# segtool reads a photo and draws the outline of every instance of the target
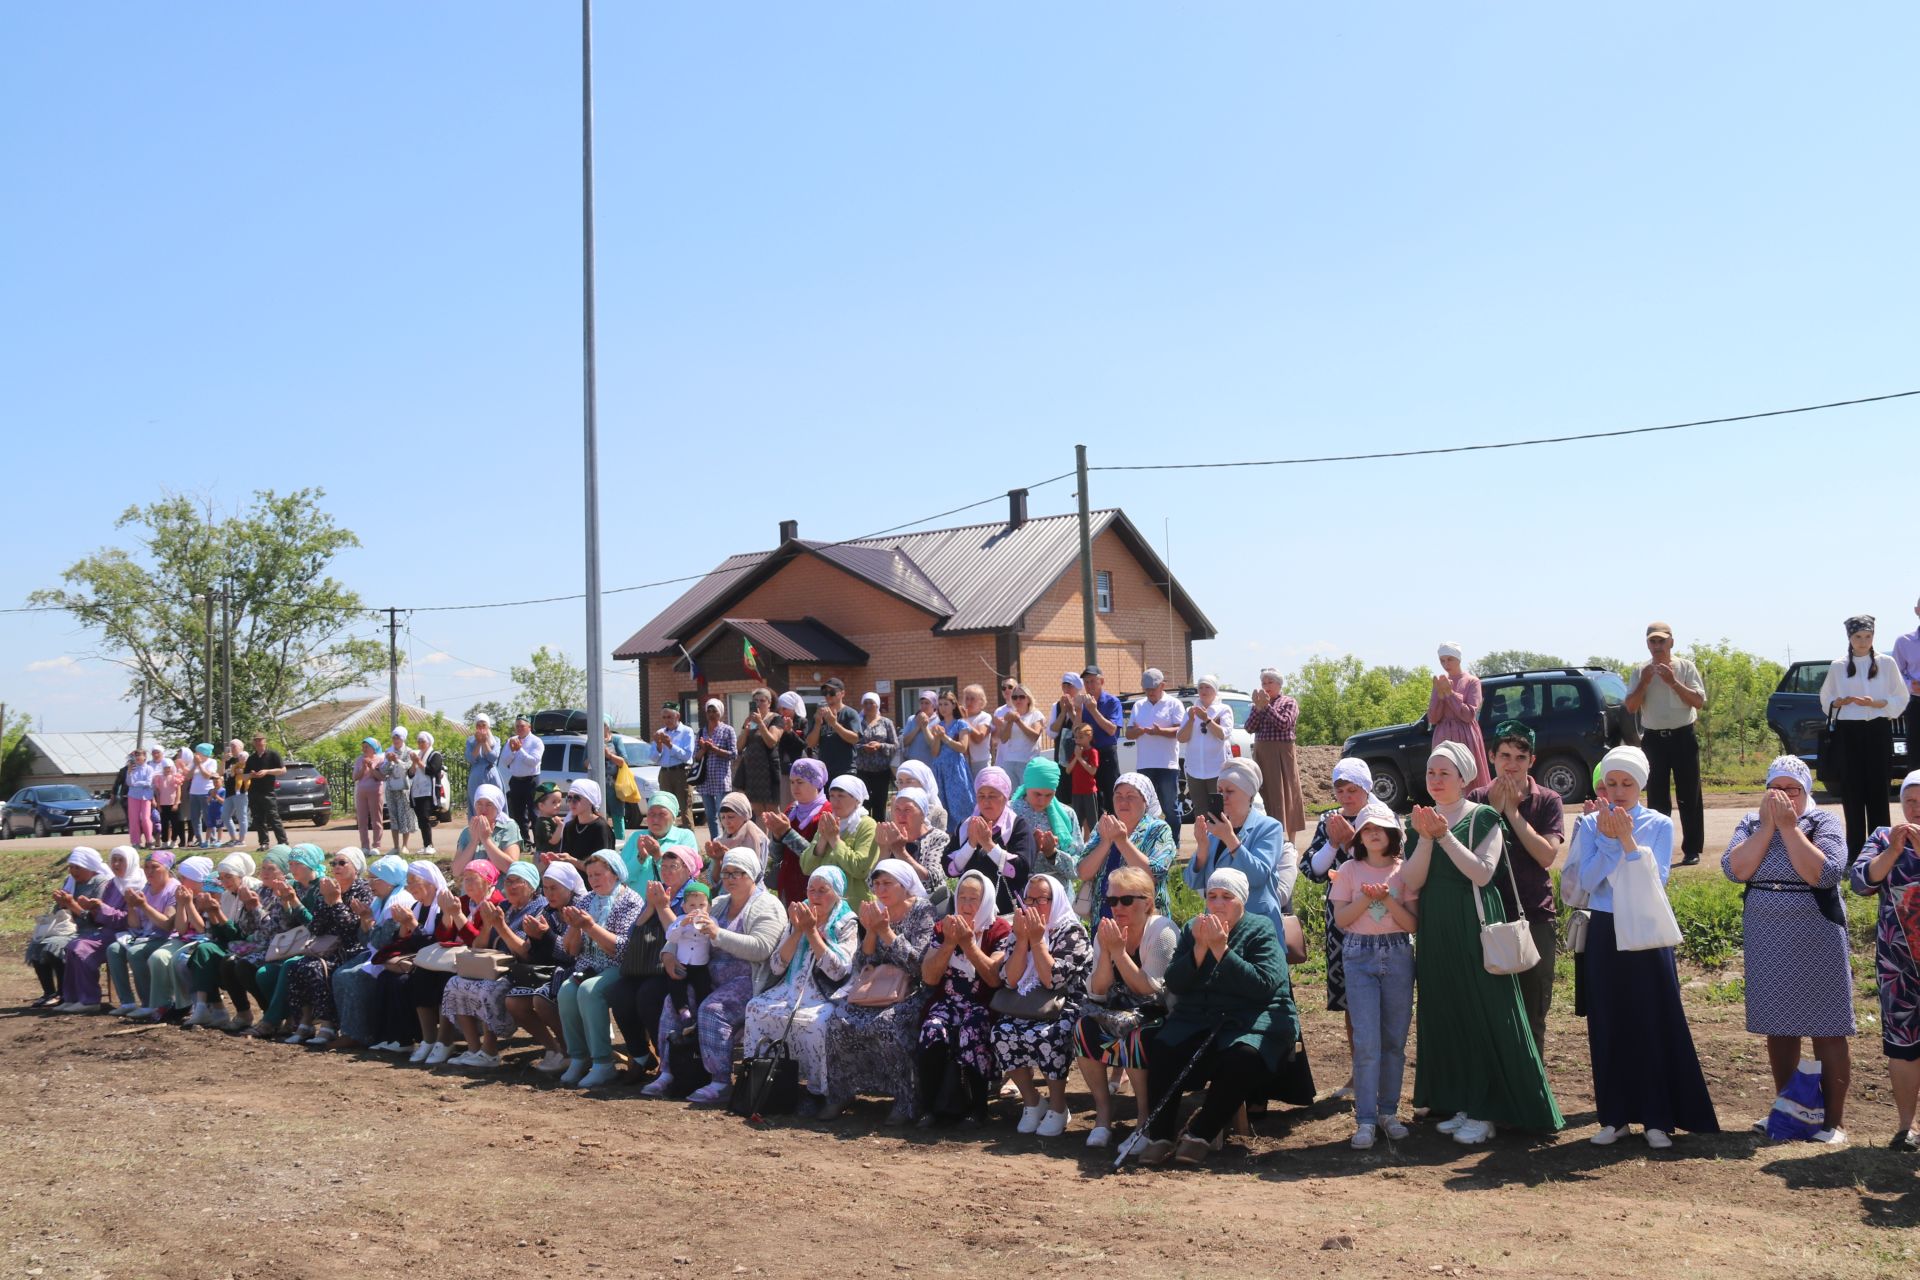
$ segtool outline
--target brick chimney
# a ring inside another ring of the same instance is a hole
[[[1028,490],[1023,488],[1008,491],[1009,506],[1008,523],[1009,529],[1019,529],[1028,521]]]

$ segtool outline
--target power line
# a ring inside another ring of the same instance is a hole
[[[1653,426],[1499,442],[1358,454],[1232,462],[1137,464],[1090,466],[1089,471],[1151,471],[1281,466],[1400,458],[1507,449],[1641,435],[1813,412],[1892,400],[1920,395],[1920,389],[1818,404]]]

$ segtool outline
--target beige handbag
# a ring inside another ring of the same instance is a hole
[[[455,969],[457,976],[473,980],[490,981],[505,977],[512,958],[505,952],[497,950],[466,948],[457,956]]]
[[[1473,886],[1473,899],[1479,922],[1479,934],[1486,972],[1499,975],[1513,975],[1529,971],[1539,963],[1539,953],[1532,939],[1530,925],[1523,916],[1519,921],[1489,923],[1485,916],[1480,886]],[[1506,866],[1516,902],[1519,896],[1510,856],[1503,853],[1502,860]]]
[[[470,949],[464,946],[448,946],[433,942],[414,953],[414,966],[418,969],[437,973],[452,974],[456,972],[460,956]]]
[[[270,940],[261,963],[267,964],[276,963],[304,953],[313,936],[309,928],[304,926],[297,927],[277,933]]]
[[[889,964],[868,965],[847,991],[846,1002],[853,1006],[867,1008],[886,1008],[898,1003],[906,997],[910,988],[910,978],[901,966]]]

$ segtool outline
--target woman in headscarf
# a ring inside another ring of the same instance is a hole
[[[675,849],[686,849],[692,857],[697,874],[700,868],[697,837],[690,828],[680,825],[681,810],[677,797],[670,792],[660,791],[649,797],[641,825],[628,834],[619,852],[627,870],[626,883],[636,891],[644,894],[648,886],[658,879],[668,854]]]
[[[1252,810],[1263,780],[1258,766],[1243,758],[1230,758],[1222,767],[1217,780],[1225,817],[1215,820],[1207,812],[1195,811],[1194,822],[1198,838],[1196,849],[1183,874],[1188,886],[1203,893],[1215,870],[1226,868],[1240,871],[1249,880],[1248,910],[1267,917],[1278,936],[1285,940],[1284,916],[1291,912],[1292,893],[1299,871],[1299,856],[1275,817]]]
[[[1304,828],[1306,816],[1296,757],[1297,701],[1284,693],[1284,679],[1277,668],[1267,667],[1260,671],[1258,686],[1252,696],[1252,706],[1245,727],[1254,737],[1254,759],[1263,774],[1263,801],[1268,812],[1279,819],[1291,840]]]
[[[1610,1145],[1633,1124],[1641,1124],[1649,1148],[1667,1149],[1676,1128],[1696,1133],[1720,1131],[1686,1019],[1672,947],[1624,952],[1616,944],[1613,886],[1619,875],[1638,873],[1629,864],[1649,859],[1663,887],[1673,864],[1673,824],[1668,815],[1647,809],[1640,801],[1649,770],[1646,754],[1637,747],[1623,745],[1610,750],[1601,762],[1604,788],[1599,809],[1577,819],[1562,877],[1589,899],[1586,956],[1588,1037],[1599,1131],[1590,1139],[1594,1145]]]
[[[1845,620],[1848,648],[1844,662],[1830,663],[1819,693],[1821,708],[1834,722],[1833,754],[1839,756],[1841,776],[1836,781],[1842,808],[1848,856],[1857,857],[1869,833],[1890,823],[1888,788],[1894,753],[1894,726],[1902,721],[1911,694],[1895,662],[1880,663],[1874,647],[1875,619],[1867,614]]]
[[[193,1011],[186,1021],[187,1026],[242,1031],[252,1025],[250,1005],[237,1002],[234,1013],[228,1016],[222,998],[223,962],[236,953],[245,957],[263,951],[273,935],[266,931],[285,916],[256,873],[258,866],[250,855],[236,851],[216,864],[216,875],[222,891],[206,917],[204,936],[191,947],[186,959],[194,1001]],[[283,844],[264,852],[270,877],[281,878],[290,851]]]
[[[628,1082],[657,1069],[663,1057],[654,1039],[671,986],[662,961],[666,932],[683,912],[687,885],[701,881],[702,865],[689,830],[675,826],[673,830],[686,835],[685,842],[671,843],[647,864],[647,874],[640,888],[645,901],[617,956],[619,975],[605,991],[607,1002],[625,1043],[630,1065]],[[649,809],[650,823],[656,811]]]
[[[831,998],[849,976],[859,931],[859,920],[845,902],[846,877],[839,867],[829,866],[816,870],[809,879],[807,900],[787,907],[788,928],[768,961],[772,984],[746,1004],[743,1049],[750,1054],[762,1052],[783,1041],[798,1064],[800,1076],[809,1094],[822,1098],[827,1091],[826,1024],[833,1010]]]
[[[769,855],[769,841],[765,832],[752,821],[752,807],[749,798],[743,792],[733,791],[721,798],[718,805],[720,837],[707,843],[705,852],[712,865],[718,868],[727,852],[737,848],[748,849],[764,865]]]
[[[176,891],[170,930],[167,939],[153,950],[148,959],[148,979],[152,994],[147,1016],[156,1023],[184,1018],[190,1001],[191,985],[185,962],[204,927],[202,911],[211,911],[214,902],[206,893],[214,878],[213,860],[200,854],[179,861],[175,867]]]
[[[762,888],[760,863],[747,849],[730,850],[721,864],[720,887],[724,890],[705,911],[692,913],[693,926],[711,944],[710,976],[713,987],[694,1012],[693,1019],[702,1063],[713,1079],[690,1094],[688,1100],[698,1105],[722,1105],[730,1095],[732,1058],[743,1031],[746,1004],[756,990],[766,985],[771,955],[780,942],[787,916],[774,894]],[[679,1016],[673,1001],[666,1001],[661,1018],[659,1043],[663,1044],[679,1027]],[[671,1076],[665,1069],[644,1093],[664,1093],[671,1085]],[[669,954],[665,960],[671,978],[680,976],[677,960]]]
[[[736,735],[739,743],[739,755],[736,763],[735,786],[747,797],[755,812],[764,812],[778,807],[781,779],[785,771],[780,759],[779,744],[786,730],[781,719],[773,710],[773,695],[768,688],[756,688],[750,695],[749,713]]]
[[[560,856],[580,867],[584,867],[588,859],[598,852],[615,849],[617,844],[609,821],[602,813],[603,798],[599,785],[587,777],[570,781],[566,790],[568,813],[561,831]]]
[[[771,811],[762,814],[762,824],[772,840],[777,866],[771,871],[768,883],[786,904],[804,900],[808,875],[802,866],[817,832],[821,816],[826,812],[828,776],[825,765],[816,759],[804,758],[793,762],[788,782],[794,799],[784,814]]]
[[[382,804],[382,767],[384,762],[379,741],[370,735],[362,739],[360,753],[353,762],[352,773],[357,834],[360,847],[376,854],[380,851],[383,835]]]
[[[1465,1145],[1484,1143],[1501,1124],[1539,1132],[1555,1132],[1564,1125],[1530,1029],[1516,977],[1486,972],[1480,938],[1481,922],[1505,922],[1506,911],[1494,877],[1505,879],[1503,830],[1497,811],[1464,798],[1476,761],[1468,744],[1452,740],[1435,747],[1426,766],[1426,787],[1435,804],[1415,808],[1409,822],[1411,847],[1400,872],[1403,885],[1420,897],[1415,954],[1418,1047],[1413,1106],[1453,1115],[1437,1127]]]
[[[1483,699],[1482,687],[1478,678],[1464,669],[1462,649],[1456,644],[1443,642],[1437,652],[1443,670],[1433,677],[1427,717],[1432,730],[1432,746],[1436,749],[1444,743],[1457,742],[1466,747],[1473,761],[1475,773],[1468,781],[1468,789],[1490,785],[1491,779],[1484,739],[1478,718]]]
[[[1842,821],[1814,806],[1811,771],[1796,756],[1782,755],[1769,765],[1763,803],[1739,822],[1722,860],[1724,874],[1742,886],[1746,1026],[1749,1033],[1765,1036],[1775,1092],[1783,1091],[1798,1067],[1803,1039],[1811,1037],[1813,1056],[1820,1063],[1825,1106],[1825,1127],[1815,1133],[1816,1142],[1845,1145],[1844,1110],[1851,1077],[1850,1038],[1856,1031],[1846,912],[1838,888],[1848,866],[1848,846]]]
[[[245,946],[232,947],[220,963],[219,982],[234,1002],[238,1022],[246,1020],[250,998],[259,1000],[262,1014],[245,1033],[256,1039],[284,1034],[280,1024],[285,1016],[285,999],[275,1000],[288,959],[266,960],[273,938],[283,932],[308,925],[319,902],[317,881],[324,866],[324,854],[311,844],[292,847],[274,847],[264,855],[261,868],[262,894],[262,920]]]
[[[990,1033],[997,1068],[1018,1087],[1023,1108],[1016,1132],[1048,1137],[1061,1135],[1071,1118],[1066,1106],[1066,1083],[1072,1064],[1074,1036],[1084,1002],[1091,965],[1091,946],[1064,884],[1050,876],[1035,875],[1025,884],[1024,905],[1012,920],[1012,939],[1004,970],[1006,985],[1016,997],[1053,997],[1038,1007],[1037,1016],[1000,1016]],[[1047,1095],[1043,1100],[1035,1084],[1036,1076],[1046,1082]]]
[[[826,1024],[827,1089],[825,1099],[803,1099],[801,1115],[830,1119],[839,1114],[859,1094],[879,1094],[894,1099],[886,1123],[899,1125],[916,1119],[919,1100],[916,1057],[917,1038],[928,993],[922,981],[922,959],[933,934],[934,913],[919,876],[910,865],[898,860],[883,860],[872,869],[871,895],[858,909],[862,934],[849,986],[840,993],[840,1006]],[[883,966],[898,970],[903,996],[884,1006],[851,1004],[848,995],[862,985],[862,977]]]
[[[1012,926],[997,915],[994,884],[981,872],[969,871],[958,882],[953,913],[939,920],[921,963],[921,978],[932,994],[918,1034],[917,1063],[921,1102],[919,1126],[961,1120],[975,1127],[985,1122],[997,1072],[991,1038],[993,1018],[987,1004],[999,986]]]
[[[379,771],[384,787],[384,815],[394,840],[393,851],[402,854],[408,853],[409,837],[419,829],[409,799],[411,780],[418,767],[418,760],[408,743],[407,732],[404,726],[395,726],[391,731],[389,745],[380,762]]]
[[[541,871],[540,890],[546,904],[542,911],[524,916],[520,928],[530,942],[528,955],[510,971],[505,1007],[508,1016],[546,1051],[533,1068],[548,1074],[563,1072],[569,1066],[562,1023],[553,995],[570,970],[574,959],[562,944],[569,927],[564,914],[567,908],[585,903],[589,887],[579,871],[570,864],[555,861]]]
[[[1299,1042],[1300,1024],[1292,994],[1284,941],[1266,917],[1249,908],[1249,879],[1238,869],[1216,868],[1206,888],[1206,910],[1189,921],[1181,933],[1163,979],[1166,991],[1178,999],[1163,1025],[1144,1034],[1149,1104],[1154,1117],[1138,1150],[1142,1165],[1158,1165],[1177,1155],[1183,1163],[1199,1163],[1223,1140],[1226,1126],[1248,1101],[1264,1096]],[[1182,1132],[1176,1090],[1206,1088],[1205,1098]]]
[[[430,944],[446,945],[441,933],[451,920],[450,904],[458,904],[438,866],[427,860],[408,861],[403,878],[404,894],[412,905],[404,912],[396,911],[390,898],[387,909],[398,929],[398,936],[390,946],[397,960],[403,953],[406,958],[397,964],[384,963],[375,983],[379,1040],[372,1047],[381,1052],[408,1052],[411,1064],[424,1064],[434,1047],[438,1002],[445,975],[434,974],[421,985],[433,986],[435,1022],[423,1029],[416,1007],[414,977],[428,972],[419,968],[415,955]]]
[[[340,967],[363,963],[368,953],[363,946],[364,922],[370,918],[375,899],[373,887],[365,875],[367,868],[364,852],[351,846],[330,856],[327,873],[318,885],[318,901],[308,928],[319,946],[320,954],[305,954],[290,963],[286,972],[285,985],[289,1010],[296,1024],[286,1043],[301,1043],[325,1048],[336,1037],[337,1017],[333,994],[333,973]]]
[[[937,717],[930,723],[927,733],[932,738],[936,751],[933,765],[939,792],[949,809],[949,835],[958,841],[966,810],[964,798],[974,794],[973,774],[969,760],[969,749],[972,739],[972,730],[967,718],[961,714],[958,701],[950,691],[940,694]]]
[[[1332,788],[1337,807],[1320,814],[1300,866],[1301,872],[1315,883],[1328,884],[1339,867],[1361,855],[1357,835],[1362,816],[1373,797],[1371,768],[1361,759],[1343,756],[1332,769]],[[1344,963],[1345,934],[1334,922],[1335,907],[1330,895],[1323,896],[1325,977],[1328,1011],[1342,1011],[1350,1052],[1353,1044],[1352,1018],[1347,1008]],[[1332,1094],[1336,1099],[1351,1096],[1352,1078]]]
[[[165,942],[172,928],[173,908],[180,883],[172,876],[173,854],[155,851],[146,857],[144,885],[126,891],[129,930],[109,945],[107,955],[109,974],[121,1002],[117,1012],[127,1017],[151,1017],[149,960]]]
[[[955,878],[970,870],[978,870],[996,885],[996,913],[1012,915],[1025,893],[1037,853],[1033,827],[1011,809],[1012,783],[1005,771],[991,765],[978,773],[974,811],[960,824],[958,837],[948,851],[946,871]],[[1071,897],[1064,908],[1071,914]]]
[[[555,976],[548,999],[558,1013],[570,1062],[560,1079],[562,1085],[599,1089],[617,1080],[605,991],[618,976],[616,955],[644,904],[640,896],[625,883],[626,867],[619,854],[609,849],[597,851],[585,858],[585,878],[591,891],[583,903],[569,906],[560,913],[568,928],[562,946],[574,960],[569,973]]]
[[[1136,1100],[1139,1131],[1147,1127],[1149,1090],[1142,1033],[1149,1016],[1142,1012],[1166,1004],[1163,981],[1181,930],[1155,908],[1155,880],[1147,870],[1127,864],[1104,875],[1103,915],[1097,922],[1088,987],[1089,998],[1075,1031],[1075,1052],[1080,1073],[1096,1104],[1095,1124],[1087,1140],[1088,1147],[1105,1148],[1112,1140],[1112,1111],[1108,1077],[1110,1070],[1123,1069]]]
[[[416,734],[414,755],[415,766],[409,778],[408,801],[421,835],[422,853],[429,857],[434,856],[433,829],[437,806],[437,787],[445,768],[442,756],[436,749],[434,736],[424,728]]]
[[[895,790],[917,788],[925,792],[929,799],[929,822],[945,834],[949,832],[949,818],[933,768],[925,762],[917,759],[910,759],[902,762],[895,776]]]
[[[490,862],[472,861],[461,874],[458,896],[438,874],[438,868],[429,860],[419,860],[409,865],[409,885],[416,896],[425,891],[437,892],[438,920],[431,927],[432,943],[442,947],[486,946],[482,938],[486,927],[478,912],[482,905],[503,906],[505,901],[497,887],[500,872]],[[402,982],[420,1033],[420,1040],[410,1061],[434,1067],[449,1061],[454,1028],[440,1013],[446,988],[454,975],[449,972],[417,966]]]
[[[854,772],[867,787],[874,811],[883,813],[894,776],[893,761],[899,745],[897,730],[891,718],[882,714],[879,694],[870,691],[861,695],[861,722],[857,730]]]
[[[455,975],[445,985],[440,1008],[441,1025],[454,1024],[468,1048],[466,1052],[448,1059],[450,1065],[490,1070],[499,1066],[499,1037],[511,1036],[515,1023],[505,1008],[511,981],[505,974],[495,978],[473,978]],[[547,908],[546,900],[540,896],[541,876],[534,862],[516,862],[497,882],[497,894],[480,896],[472,912],[480,928],[473,946],[504,951],[518,961],[537,954],[537,941],[551,948],[551,933],[536,939],[526,929],[526,919],[541,917]],[[476,863],[462,878],[469,881],[484,879],[491,863]],[[467,898],[473,899],[479,884],[467,885]]]
[[[1883,1043],[1898,1124],[1889,1149],[1909,1153],[1920,1151],[1920,1139],[1914,1132],[1916,1104],[1920,1099],[1920,770],[1907,774],[1900,787],[1901,823],[1874,832],[1851,871],[1851,884],[1856,893],[1880,897],[1876,934],[1876,965]]]
[[[354,907],[369,954],[362,963],[336,965],[330,978],[339,1035],[329,1042],[335,1047],[367,1047],[383,1052],[401,1051],[403,1046],[382,1037],[382,1007],[378,987],[387,960],[409,955],[426,941],[418,936],[419,906],[406,887],[409,876],[408,862],[394,854],[378,857],[367,868],[370,892],[368,903]]]
[[[1124,867],[1132,867],[1150,876],[1153,882],[1153,906],[1162,917],[1172,914],[1166,881],[1177,852],[1172,830],[1164,819],[1155,786],[1143,773],[1131,772],[1117,777],[1113,793],[1113,812],[1100,817],[1086,851],[1077,868],[1078,878],[1093,884],[1089,910],[1096,920],[1112,915],[1106,900],[1110,875]]]
[[[897,791],[892,800],[890,819],[876,826],[876,843],[880,857],[900,860],[914,867],[920,875],[929,900],[938,910],[948,897],[948,883],[942,858],[949,839],[944,830],[933,827],[930,820],[931,802],[925,792],[914,786]]]
[[[778,775],[781,783],[780,808],[785,809],[795,798],[791,785],[793,767],[806,756],[807,713],[804,700],[799,693],[790,690],[779,695],[774,702],[774,720],[768,731],[777,737]]]
[[[869,796],[865,784],[854,774],[842,774],[829,785],[827,807],[819,816],[815,835],[802,862],[802,869],[809,875],[823,865],[839,866],[848,879],[848,905],[856,910],[866,899],[866,881],[879,856],[876,843],[877,823],[864,808]]]
[[[70,891],[65,886],[54,894],[55,903],[74,917],[77,930],[61,951],[61,1001],[56,1010],[63,1013],[104,1013],[100,976],[107,946],[126,924],[126,898],[119,878],[137,869],[137,853],[125,845],[112,851],[122,867],[117,869],[90,848],[77,848],[70,854],[68,883],[75,887]]]
[[[508,804],[504,792],[490,781],[475,787],[470,798],[472,813],[456,841],[456,849],[451,865],[453,874],[459,875],[470,860],[483,857],[504,872],[522,857],[532,857],[524,848],[524,834],[508,812]]]
[[[1009,806],[1016,817],[1025,821],[1034,833],[1035,855],[1033,870],[1054,876],[1065,885],[1084,878],[1077,869],[1086,851],[1083,847],[1078,820],[1070,807],[1057,798],[1061,772],[1058,763],[1046,757],[1029,757],[1023,764],[1019,785]]]

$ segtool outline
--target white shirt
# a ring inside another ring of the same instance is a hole
[[[535,777],[541,770],[543,751],[542,741],[530,731],[523,740],[519,751],[509,749],[506,741],[501,742],[502,764],[506,765],[508,778]]]
[[[1833,714],[1832,703],[1840,697],[1854,696],[1886,701],[1886,707],[1851,705],[1838,709],[1837,718],[1843,720],[1900,719],[1911,696],[1891,655],[1881,654],[1877,658],[1878,675],[1869,677],[1870,659],[1854,658],[1855,675],[1847,676],[1847,658],[1843,656],[1831,665],[1823,681],[1819,696],[1823,711]]]
[[[1010,729],[1008,738],[1003,742],[996,743],[996,763],[1008,772],[1017,787],[1026,765],[1036,753],[1038,736],[1043,724],[1043,718],[1038,710],[1030,710],[1023,719],[1012,708],[1003,708],[1003,714],[996,714],[996,725],[1003,719],[1016,722],[1022,722],[1035,732],[1035,737],[1029,737],[1017,727]]]
[[[1131,724],[1142,728],[1164,727],[1177,733],[1185,716],[1185,707],[1179,698],[1164,692],[1157,702],[1144,697],[1135,703],[1131,713]],[[1136,769],[1169,769],[1178,767],[1180,746],[1175,737],[1143,734],[1137,741]]]
[[[968,726],[978,736],[968,749],[970,771],[976,774],[991,763],[991,739],[992,717],[984,711],[970,718],[963,717]]]
[[[1209,731],[1196,721],[1190,741],[1186,745],[1186,771],[1188,776],[1205,780],[1217,778],[1228,756],[1228,738],[1233,726],[1233,711],[1224,701],[1216,699],[1210,708],[1195,702],[1194,709],[1199,711],[1203,719],[1217,726],[1218,732]]]
[[[209,793],[218,770],[217,762],[209,758],[204,760],[196,760],[191,773],[189,788],[189,795],[205,795]]]
[[[704,965],[709,963],[711,958],[711,941],[694,927],[688,916],[678,916],[666,932],[664,943],[674,945],[676,957],[684,965]]]

